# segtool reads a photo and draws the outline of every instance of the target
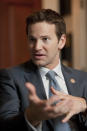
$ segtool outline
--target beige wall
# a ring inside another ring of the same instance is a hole
[[[72,29],[73,35],[73,66],[76,68],[83,69],[81,70],[86,70],[87,68],[87,61],[86,56],[87,52],[86,49],[87,39],[86,24],[87,26],[86,19],[86,3],[85,5],[86,0],[72,0],[72,23],[73,29],[72,27],[73,31]]]
[[[59,11],[59,0],[42,0],[42,8],[48,8],[52,9],[56,11]]]
[[[78,69],[87,70],[87,57],[86,59],[87,55],[87,14],[86,16],[87,12],[87,0],[71,0],[71,15],[66,17],[64,17],[64,18],[66,22],[67,28],[67,32],[70,33],[68,32],[72,33],[73,40],[72,47],[73,54],[71,55],[73,55],[72,62],[73,60],[73,65],[72,65],[73,67]],[[49,8],[53,9],[57,11],[59,11],[59,0],[42,0],[42,8]]]

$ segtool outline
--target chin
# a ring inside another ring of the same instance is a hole
[[[33,61],[35,65],[40,66],[45,66],[45,63],[41,61]]]

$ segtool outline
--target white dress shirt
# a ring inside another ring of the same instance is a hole
[[[59,61],[59,63],[53,70],[55,73],[56,71],[56,76],[55,77],[61,89],[61,91],[62,91],[67,94],[68,94],[68,92],[64,78],[61,70],[61,64]],[[49,79],[47,79],[46,75],[47,73],[50,69],[44,67],[40,67],[39,70],[41,76],[44,86],[47,98],[49,99]],[[40,125],[36,128],[31,125],[27,119],[26,120],[27,124],[29,124],[32,128],[34,131],[42,131],[42,121],[41,124],[38,124]],[[26,116],[25,117],[26,119]]]
[[[68,92],[64,78],[61,70],[61,66],[60,61],[59,63],[53,70],[55,73],[56,71],[56,76],[55,77],[61,89],[64,93],[68,94]],[[49,70],[49,69],[44,67],[40,67],[39,69],[42,79],[44,86],[47,97],[48,99],[49,97],[49,81],[46,77],[46,75]]]

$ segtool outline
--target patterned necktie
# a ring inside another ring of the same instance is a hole
[[[59,91],[61,91],[61,90],[57,81],[55,78],[55,74],[57,74],[55,72],[50,70],[46,75],[49,79],[49,97],[51,97],[53,95],[50,89],[52,87]]]
[[[54,131],[71,131],[70,127],[68,123],[62,123],[61,120],[62,120],[64,116],[61,116],[55,119],[53,119],[54,127]],[[56,79],[55,78],[55,74],[57,74],[53,71],[49,71],[46,75],[49,79],[49,97],[51,97],[53,95],[50,89],[50,87],[52,87],[59,91],[61,91],[61,88],[60,88],[58,83]]]

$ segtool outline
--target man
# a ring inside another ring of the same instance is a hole
[[[59,56],[61,51],[65,45],[66,41],[66,28],[65,23],[62,17],[56,12],[50,9],[43,9],[40,11],[35,13],[27,18],[26,24],[26,29],[29,46],[29,51],[31,58],[31,60],[25,63],[15,67],[7,69],[0,70],[0,128],[3,130],[13,130],[46,131],[56,131],[55,127],[58,123],[54,124],[55,120],[62,117],[61,121],[62,127],[66,123],[70,125],[71,130],[82,130],[87,131],[87,121],[86,117],[87,103],[86,105],[87,97],[87,73],[79,71],[66,67],[62,65]],[[47,75],[49,69],[55,72],[56,81],[58,82],[59,87],[61,91],[56,90],[54,86],[49,87],[50,81]],[[50,98],[49,93],[53,94]],[[72,124],[69,123],[74,123],[72,128]]]

